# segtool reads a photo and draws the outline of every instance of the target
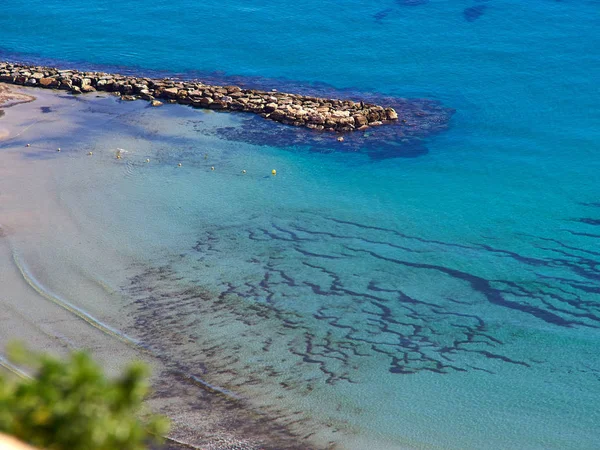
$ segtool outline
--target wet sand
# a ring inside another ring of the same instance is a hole
[[[5,108],[19,104],[34,101],[35,97],[31,94],[27,94],[18,89],[19,88],[11,87],[3,83],[0,83],[0,106]]]
[[[30,102],[36,99],[34,96],[21,92],[17,89],[11,88],[6,84],[0,83],[0,119],[5,113],[4,109],[18,104]],[[9,130],[4,127],[0,124],[0,141],[9,138]]]

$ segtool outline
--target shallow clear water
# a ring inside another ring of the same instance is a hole
[[[378,144],[376,131],[366,152],[346,152],[332,139],[331,152],[281,146],[276,125],[265,125],[274,136],[270,145],[256,146],[242,140],[256,123],[243,115],[205,113],[178,106],[148,109],[141,103],[116,105],[114,99],[61,100],[50,117],[76,123],[67,135],[39,141],[25,156],[37,160],[57,145],[70,150],[49,157],[58,203],[73,226],[63,236],[76,236],[82,243],[64,250],[68,238],[35,242],[36,231],[14,243],[18,252],[45,285],[172,357],[189,372],[232,391],[288,421],[320,441],[329,440],[353,448],[445,448],[595,448],[598,441],[600,286],[600,228],[597,83],[600,73],[600,5],[596,1],[464,2],[301,2],[288,3],[194,2],[97,2],[92,6],[70,1],[32,2],[24,13],[21,2],[4,1],[0,18],[0,47],[10,58],[59,60],[173,73],[204,74],[216,71],[245,76],[248,83],[269,83],[258,78],[277,78],[276,87],[323,82],[348,91],[435,99],[456,110],[447,131],[426,138],[427,151],[411,158],[370,158]],[[101,307],[64,283],[73,272],[52,265],[57,255],[119,294]],[[9,145],[18,147],[35,138],[34,127]],[[117,146],[129,151],[123,161],[113,159]],[[84,154],[94,149],[94,165]]]

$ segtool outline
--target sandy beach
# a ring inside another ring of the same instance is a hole
[[[7,85],[0,83],[0,119],[6,112],[2,109],[22,103],[32,102],[35,98],[33,95],[24,94],[17,89],[12,89]],[[9,130],[0,123],[0,141],[7,139],[10,133]]]
[[[345,2],[149,1],[83,2],[76,0],[3,0],[0,17],[0,174],[0,339],[19,338],[35,348],[61,353],[84,347],[113,375],[130,360],[142,359],[152,367],[154,392],[148,406],[173,418],[172,444],[202,449],[457,450],[597,450],[600,439],[600,250],[600,134],[597,102],[600,37],[598,1],[538,2],[396,0],[387,2]],[[0,345],[0,371],[21,369],[7,365]]]

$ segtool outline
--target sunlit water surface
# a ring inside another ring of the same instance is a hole
[[[12,58],[54,61],[172,73],[207,74],[216,70],[247,77],[247,83],[274,83],[280,88],[323,81],[354,95],[365,93],[432,99],[456,110],[448,130],[425,138],[422,150],[408,158],[379,157],[377,130],[362,150],[349,152],[332,137],[329,147],[289,147],[276,138],[281,127],[264,124],[273,141],[249,139],[257,121],[244,115],[203,112],[175,105],[154,109],[141,102],[120,103],[113,97],[74,99],[43,94],[38,102],[17,108],[49,107],[41,120],[21,121],[22,134],[0,144],[5,157],[20,152],[19,174],[42,179],[10,211],[24,210],[39,202],[34,215],[47,218],[31,227],[30,214],[13,214],[2,223],[13,223],[12,244],[16,255],[43,286],[172,359],[191,374],[225,388],[276,416],[287,417],[292,429],[313,442],[333,441],[346,448],[595,448],[598,441],[600,289],[600,201],[597,92],[600,7],[595,1],[383,2],[299,2],[283,5],[202,2],[122,2],[118,8],[99,1],[92,7],[65,1],[35,2],[23,13],[21,2],[9,0],[3,3],[0,24],[1,48]],[[117,148],[125,149],[121,161],[114,158]]]

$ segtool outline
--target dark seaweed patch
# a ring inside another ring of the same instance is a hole
[[[296,150],[301,149],[312,152],[325,153],[340,152],[363,153],[373,160],[381,160],[391,158],[412,158],[427,154],[426,139],[447,129],[454,110],[444,107],[435,101],[386,98],[387,102],[395,108],[400,118],[398,123],[370,129],[364,132],[345,133],[343,142],[338,142],[335,134],[306,129],[302,127],[292,127],[273,122],[254,116],[240,115],[240,124],[235,127],[223,127],[201,132],[213,134],[225,139],[250,143],[256,145],[267,145]]]

